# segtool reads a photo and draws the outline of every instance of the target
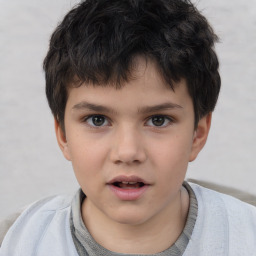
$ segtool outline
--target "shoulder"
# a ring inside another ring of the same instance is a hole
[[[192,235],[186,250],[184,256],[196,255],[201,256],[207,255],[208,256],[224,256],[228,255],[245,256],[249,255],[256,256],[256,211],[255,207],[239,200],[231,196],[215,191],[190,182],[189,183],[196,197],[198,205],[198,210],[195,224]]]
[[[196,196],[199,205],[204,205],[205,209],[214,210],[214,208],[221,208],[224,213],[225,211],[225,213],[227,217],[240,218],[245,219],[246,216],[251,217],[255,223],[254,223],[256,226],[256,207],[252,205],[238,199],[232,196],[209,189],[196,184],[190,183],[191,186]]]
[[[11,228],[11,229],[15,227],[20,226],[29,225],[34,221],[40,216],[42,219],[47,218],[49,221],[49,217],[54,215],[59,212],[70,207],[71,202],[71,198],[66,196],[51,196],[53,197],[48,197],[37,201],[28,206],[17,218]]]
[[[188,182],[199,185],[205,188],[219,192],[223,194],[229,195],[238,199],[249,204],[256,206],[256,195],[237,189],[233,187],[227,186],[222,185],[206,181],[192,179],[188,179]]]
[[[255,255],[256,247],[256,208],[253,206],[231,196],[209,189],[193,183],[189,183],[194,192],[198,202],[198,213],[196,222],[192,237],[191,245],[195,244],[199,246],[196,241],[199,240],[205,245],[200,249],[204,251],[205,255]],[[216,253],[209,254],[210,249],[211,251]]]
[[[37,219],[39,215],[42,219],[46,218],[49,220],[50,216],[54,217],[53,216],[69,208],[70,207],[72,198],[68,196],[51,196],[53,197],[48,197],[37,201],[28,206],[21,214],[17,219],[12,227],[15,226],[24,225],[28,225],[33,222],[31,221],[37,220]]]
[[[27,208],[23,213],[23,215],[25,215],[29,213],[31,214],[39,212],[54,212],[59,210],[64,209],[70,206],[72,198],[69,196],[60,195],[56,196],[53,196],[42,199],[35,202],[29,206]]]
[[[10,228],[22,213],[25,209],[24,207],[24,209],[20,209],[10,215],[9,215],[3,219],[1,219],[0,224],[0,247],[1,245],[3,240],[6,234]]]
[[[63,234],[63,237],[65,237],[66,231],[69,226],[69,219],[70,209],[72,198],[68,196],[55,196],[43,199],[36,202],[31,205],[26,209],[21,214],[10,228],[4,238],[1,248],[1,252],[5,250],[15,250],[15,252],[26,250],[29,250],[25,253],[31,253],[35,251],[38,246],[42,243],[50,246],[51,242],[50,240],[56,236],[56,234]],[[11,249],[10,244],[15,244],[15,248]],[[16,255],[13,251],[11,255]],[[53,234],[53,236],[49,236],[49,234]]]
[[[195,194],[200,204],[218,207],[219,206],[223,207],[227,213],[227,214],[231,216],[234,215],[234,216],[239,213],[246,213],[251,215],[256,218],[256,207],[253,205],[247,203],[233,196],[216,191],[193,183],[189,183],[195,193]]]

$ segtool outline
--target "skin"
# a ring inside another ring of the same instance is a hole
[[[185,80],[181,80],[175,87],[175,92],[165,83],[158,72],[154,62],[146,62],[140,57],[137,61],[137,67],[132,80],[119,89],[109,86],[104,87],[85,84],[77,88],[70,89],[65,112],[65,135],[56,120],[55,126],[58,143],[65,157],[72,163],[76,177],[82,189],[87,196],[82,205],[82,216],[84,223],[95,240],[109,250],[121,253],[133,253],[150,254],[160,252],[168,248],[176,241],[183,229],[186,221],[189,205],[189,198],[187,192],[182,186],[189,162],[194,160],[206,142],[211,122],[211,113],[200,120],[195,130],[194,123],[193,103],[188,93]],[[110,190],[108,183],[118,175],[130,176],[134,175],[143,179],[148,185],[147,190],[136,200],[127,201],[121,200]],[[91,115],[101,115],[96,127]],[[152,116],[158,116],[154,122]]]

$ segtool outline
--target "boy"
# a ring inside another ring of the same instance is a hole
[[[211,115],[216,103],[220,88],[220,79],[218,71],[218,60],[213,48],[217,38],[207,21],[188,0],[86,0],[70,11],[52,35],[49,50],[44,62],[44,68],[46,76],[46,92],[49,104],[54,116],[57,141],[66,159],[72,162],[74,171],[81,188],[72,200],[62,196],[50,198],[37,202],[24,211],[7,233],[1,247],[1,255],[142,255],[219,255],[256,255],[256,211],[254,207],[232,198],[184,181],[188,163],[196,158],[206,141],[210,127]]]

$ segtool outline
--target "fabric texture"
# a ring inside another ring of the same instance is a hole
[[[35,203],[23,212],[9,230],[4,239],[0,249],[0,256],[44,256],[48,255],[61,256],[78,256],[76,249],[72,240],[69,223],[71,204],[72,198],[60,196],[55,196],[57,197],[46,198]]]
[[[240,201],[237,199],[202,187],[198,185],[192,184],[193,191],[195,192],[198,202],[198,218],[197,218],[193,233],[187,248],[183,256],[190,256],[194,255],[201,256],[248,256],[246,255],[255,256],[256,254],[256,208],[253,206]]]
[[[194,184],[190,184],[195,194],[198,204],[198,214],[192,235],[182,256],[217,256],[256,256],[256,208],[229,196],[221,194]],[[21,215],[7,233],[1,247],[0,252],[0,256],[43,256],[47,255],[64,256],[79,256],[74,244],[70,228],[70,218],[72,199],[70,198],[58,196],[59,197],[47,198],[34,204],[26,210]],[[99,255],[96,250],[87,254],[89,255]],[[124,254],[114,254],[118,256]]]
[[[2,243],[2,242],[6,234],[10,228],[17,219],[22,213],[25,209],[26,208],[22,209],[21,209],[14,213],[10,215],[6,218],[0,221],[0,248]]]

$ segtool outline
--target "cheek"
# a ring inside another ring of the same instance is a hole
[[[88,139],[84,138],[79,138],[78,136],[73,138],[69,141],[73,141],[68,146],[74,171],[80,185],[83,186],[83,183],[93,182],[96,180],[96,176],[99,175],[103,167],[106,156],[107,149],[105,148],[103,143],[97,143],[97,140]]]
[[[165,176],[173,179],[175,175],[176,176],[183,176],[186,172],[189,160],[191,149],[192,143],[190,139],[183,136],[176,136],[167,140],[159,141],[160,142],[154,145],[156,146],[151,148],[151,155],[155,165],[159,169],[166,174],[162,176]]]
[[[151,147],[154,152],[154,154],[161,158],[172,161],[176,159],[180,162],[180,159],[187,160],[189,154],[190,154],[192,146],[192,135],[191,137],[184,135],[178,135],[174,136],[169,136],[168,138],[164,138],[160,140],[154,142],[155,146],[156,147]]]
[[[97,137],[86,133],[83,129],[77,129],[75,132],[73,128],[69,133],[71,136],[67,138],[69,150],[72,162],[76,162],[76,164],[82,163],[81,164],[83,165],[90,162],[94,162],[94,160],[97,164],[97,159],[99,160],[100,158],[104,156],[104,151],[106,151],[105,147],[106,143]]]
[[[155,148],[155,152],[152,152],[157,158],[154,163],[156,168],[155,177],[157,181],[159,194],[158,195],[158,200],[163,202],[167,199],[168,201],[173,199],[179,192],[181,186],[185,178],[186,173],[188,166],[189,153],[186,146],[177,142],[171,141],[173,142],[165,142],[161,147]]]

